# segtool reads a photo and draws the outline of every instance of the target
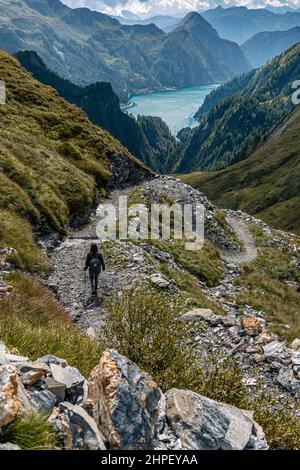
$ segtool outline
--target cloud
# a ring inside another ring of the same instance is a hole
[[[300,0],[224,0],[220,1],[210,0],[61,0],[67,5],[74,8],[81,7],[85,7],[111,15],[121,15],[124,9],[143,18],[156,15],[173,15],[182,16],[190,11],[200,11],[220,5],[225,6],[239,5],[244,6],[257,8],[270,6],[274,7],[283,6],[288,6],[296,8],[300,7]]]

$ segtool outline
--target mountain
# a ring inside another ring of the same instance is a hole
[[[286,31],[277,31],[257,33],[242,45],[242,49],[246,57],[253,67],[257,68],[263,65],[268,61],[281,53],[293,45],[300,41],[300,25]]]
[[[196,115],[200,119],[200,125],[194,129],[186,143],[182,145],[177,158],[179,162],[173,170],[186,173],[193,171],[216,171],[245,159],[256,149],[271,131],[293,107],[291,98],[292,94],[292,82],[300,76],[300,44],[297,44],[259,69],[237,78],[213,91],[207,98]]]
[[[61,96],[85,111],[92,122],[106,130],[116,138],[133,154],[138,158],[143,160],[148,164],[153,157],[150,146],[142,130],[134,118],[121,111],[119,99],[114,92],[110,84],[105,82],[98,82],[85,87],[81,87],[73,84],[69,81],[61,78],[55,73],[49,70],[44,63],[36,53],[32,51],[21,51],[15,55],[24,68],[30,72],[37,80],[56,89]]]
[[[234,44],[228,53],[235,50],[237,66],[229,67],[224,61],[220,62],[211,49],[200,43],[184,24],[168,35],[153,24],[128,26],[122,25],[116,20],[106,15],[84,8],[72,9],[64,5],[58,0],[0,0],[0,47],[11,53],[29,49],[36,51],[49,68],[73,83],[83,86],[100,81],[110,82],[118,95],[125,102],[128,98],[128,93],[136,90],[203,85],[227,81],[242,70],[249,70],[249,66],[241,50]],[[228,49],[228,44],[224,42],[224,50]]]
[[[65,233],[69,223],[86,219],[98,192],[103,192],[118,179],[118,183],[142,178],[149,173],[122,145],[105,131],[91,124],[83,112],[60,97],[55,90],[33,79],[31,75],[22,68],[17,60],[0,50],[0,77],[5,81],[7,93],[6,105],[0,106],[0,124],[1,130],[0,153],[0,209],[1,213],[0,232],[0,248],[7,238],[11,237],[10,245],[20,253],[18,260],[27,257],[26,263],[35,265],[35,249],[31,238],[29,221],[34,228],[49,227],[59,233]]]
[[[113,18],[117,19],[122,25],[145,25],[154,24],[160,29],[166,32],[170,32],[177,26],[181,19],[176,17],[165,15],[158,15],[145,19],[140,19],[139,17],[133,18],[129,18],[122,16],[117,16]]]
[[[300,13],[296,12],[276,13],[272,12],[267,9],[249,9],[245,7],[222,8],[220,6],[202,13],[202,15],[218,32],[221,37],[242,44],[255,34],[266,31],[274,31],[287,30],[295,26],[300,26]]]
[[[183,176],[185,182],[201,190],[217,204],[221,207],[233,208],[235,210],[240,209],[248,213],[253,214],[267,223],[275,227],[287,230],[300,234],[300,108],[296,107],[287,117],[273,132],[263,145],[245,160],[216,173],[196,173]]]

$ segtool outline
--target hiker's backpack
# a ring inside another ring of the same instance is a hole
[[[101,264],[100,260],[99,255],[96,255],[92,257],[89,263],[89,269],[91,273],[96,273],[100,271],[101,269]]]

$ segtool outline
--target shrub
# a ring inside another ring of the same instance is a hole
[[[34,411],[20,414],[16,419],[9,427],[2,437],[0,435],[0,442],[9,442],[18,446],[24,450],[54,450],[58,448],[57,444],[57,440],[54,428],[51,427],[47,422],[45,417]]]
[[[273,331],[283,336],[290,341],[300,336],[300,320],[299,316],[300,306],[300,294],[286,284],[270,277],[265,274],[256,272],[250,272],[239,278],[235,281],[246,288],[238,295],[237,300],[238,304],[250,305],[257,310],[263,311],[268,322],[272,323],[271,327]],[[286,325],[290,326],[287,329]]]
[[[186,364],[195,364],[194,351],[190,341],[188,325],[179,320],[179,314],[175,305],[170,304],[162,295],[146,295],[132,291],[127,292],[123,291],[121,298],[111,302],[108,308],[109,313],[100,337],[106,347],[117,349],[120,353],[128,357],[149,373],[155,377],[164,390],[177,386],[185,387],[188,382],[189,371]]]

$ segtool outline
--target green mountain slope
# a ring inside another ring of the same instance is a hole
[[[270,225],[300,234],[300,108],[296,107],[263,145],[246,160],[216,173],[196,173],[183,176],[184,181],[196,187],[203,192],[219,206],[224,207],[243,210],[260,218]]]
[[[300,27],[295,27],[286,31],[275,31],[258,33],[245,42],[242,46],[245,55],[253,67],[259,67],[263,65],[268,61],[281,53],[293,45],[300,41]]]
[[[58,0],[0,0],[0,46],[11,54],[21,50],[35,50],[51,70],[79,85],[86,85],[99,81],[106,81],[112,83],[114,89],[125,102],[129,93],[135,90],[188,86],[224,82],[242,71],[248,70],[249,66],[240,48],[235,44],[219,39],[219,48],[224,50],[222,63],[214,54],[213,48],[207,47],[198,40],[188,29],[186,24],[176,28],[176,32],[166,33],[153,24],[128,26],[122,25],[116,20],[106,15],[91,11],[86,8],[72,9],[64,5]],[[237,62],[231,61],[231,68],[226,58],[233,53]]]
[[[278,125],[285,115],[293,106],[291,99],[292,93],[292,82],[300,77],[300,44],[297,44],[256,71],[251,72],[232,81],[215,90],[204,102],[197,114],[198,118],[203,116],[198,127],[193,130],[190,138],[180,151],[179,162],[176,168],[176,172],[207,171],[215,171],[247,158],[264,140],[274,126]]]
[[[29,246],[27,253],[28,257],[34,257],[34,249],[31,240],[29,221],[35,228],[40,227],[44,229],[48,226],[59,233],[65,233],[69,222],[75,222],[85,217],[95,200],[97,192],[102,191],[118,177],[119,182],[143,178],[147,173],[138,161],[116,140],[106,132],[91,124],[84,113],[58,96],[56,91],[35,81],[19,64],[15,59],[0,50],[0,77],[5,81],[7,93],[6,105],[0,105],[0,126],[1,130],[0,149],[0,248],[8,244],[21,252],[21,258],[26,252],[26,246]]]
[[[140,117],[136,120],[133,116],[129,115],[121,110],[119,100],[109,83],[104,82],[100,82],[84,87],[73,84],[68,80],[60,78],[57,74],[49,70],[37,54],[32,51],[21,51],[15,55],[25,69],[31,73],[37,80],[56,89],[63,98],[79,107],[85,111],[92,122],[106,130],[123,144],[133,155],[141,160],[150,168],[157,171],[163,171],[168,155],[173,152],[176,146],[176,140],[171,134],[167,126],[162,120],[152,116]]]

